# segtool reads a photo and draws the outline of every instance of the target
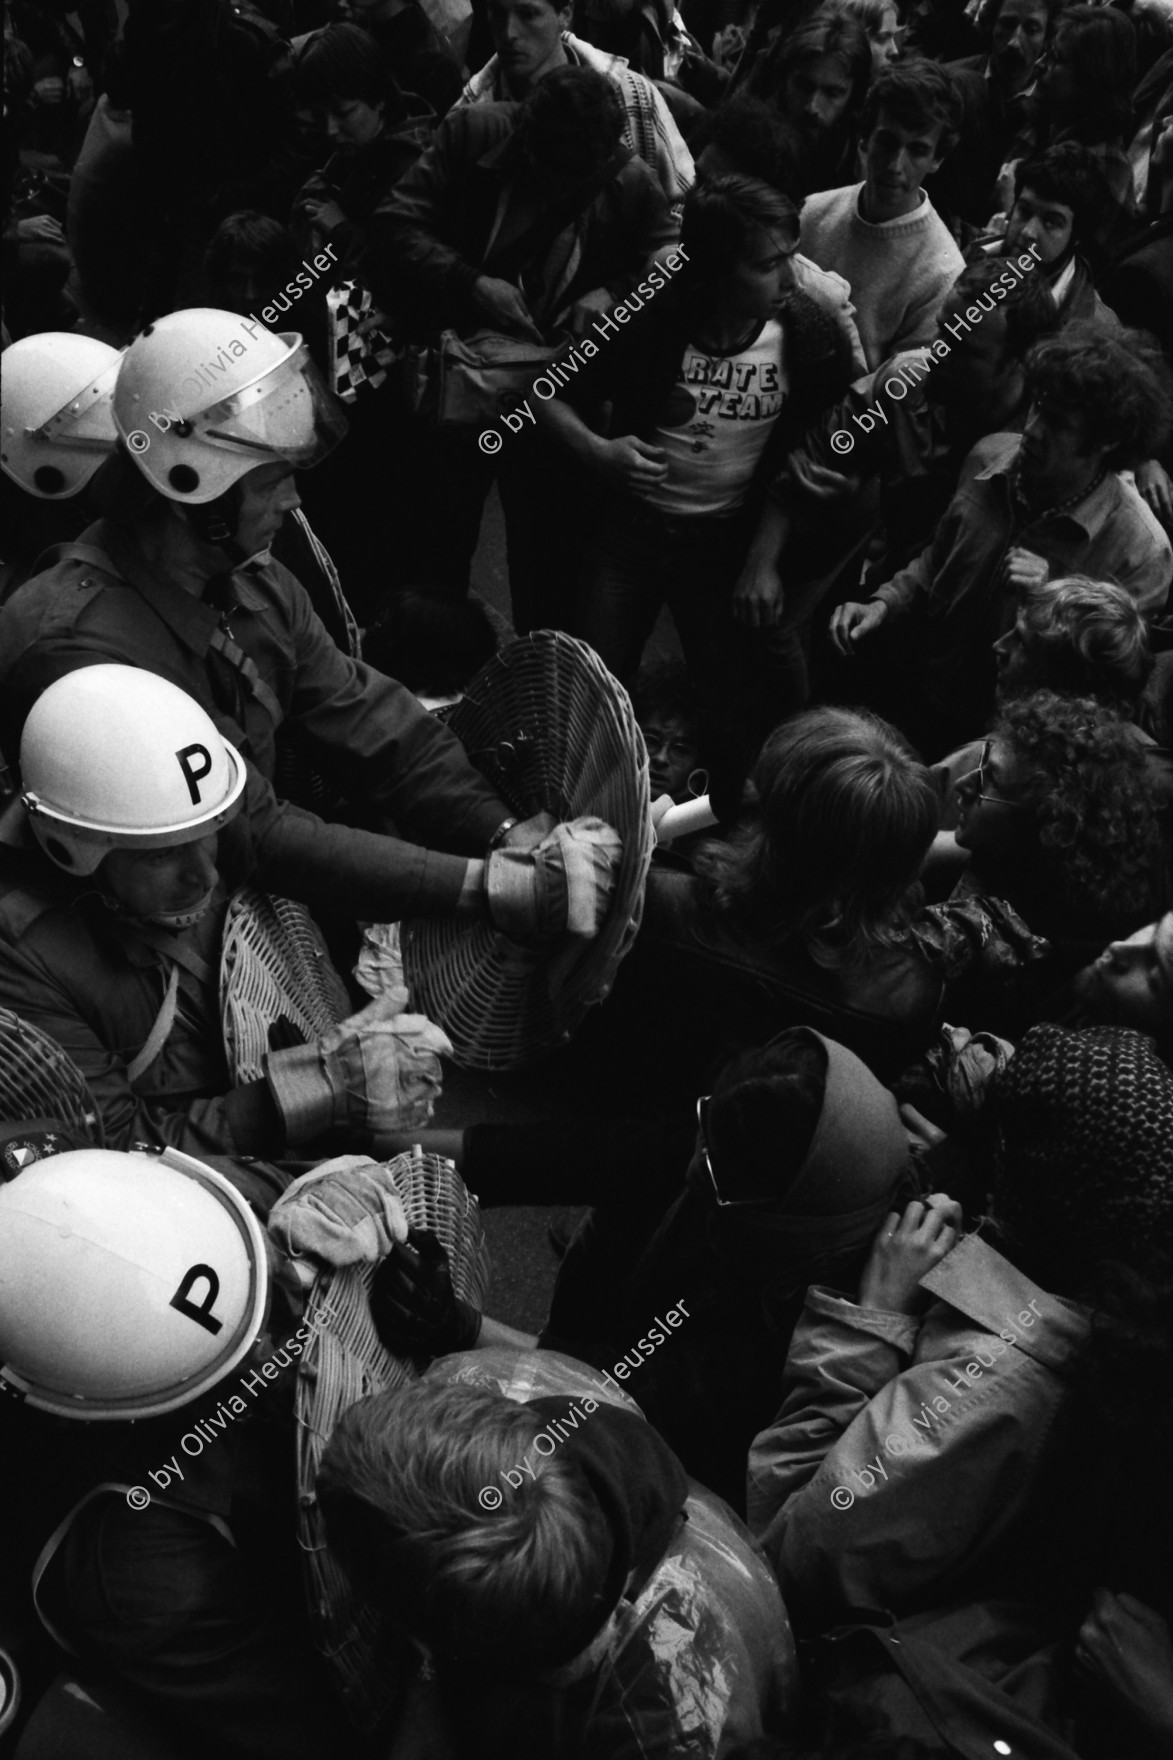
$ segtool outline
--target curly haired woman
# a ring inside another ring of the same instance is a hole
[[[961,806],[956,842],[971,855],[971,865],[958,888],[997,894],[1019,911],[1035,932],[1064,942],[1103,941],[1132,931],[1157,915],[1168,896],[1169,879],[1162,856],[1158,797],[1132,730],[1109,708],[1090,697],[1069,698],[1042,690],[1006,703],[974,769],[956,784]]]

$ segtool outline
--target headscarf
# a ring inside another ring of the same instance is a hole
[[[771,1286],[797,1289],[818,1278],[819,1267],[868,1244],[888,1212],[916,1193],[909,1162],[909,1143],[893,1096],[850,1049],[808,1028],[800,1028],[823,1046],[828,1063],[822,1108],[805,1158],[776,1207],[759,1205],[721,1211],[712,1239],[723,1256],[768,1273]],[[719,1111],[712,1120],[716,1134]]]

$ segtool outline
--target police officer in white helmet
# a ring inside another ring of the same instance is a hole
[[[322,1141],[357,1150],[390,1130],[410,1130],[426,1122],[440,1088],[440,1055],[451,1050],[444,1035],[428,1021],[381,1000],[310,1045],[268,1054],[266,1079],[230,1085],[219,1022],[220,945],[228,894],[220,875],[239,831],[247,777],[242,760],[199,706],[171,683],[139,669],[101,664],[68,674],[44,692],[27,719],[22,746],[23,795],[0,825],[0,1002],[64,1046],[91,1086],[109,1145],[172,1144],[189,1151],[288,1156]]]
[[[12,761],[24,718],[45,686],[78,666],[104,660],[136,665],[168,677],[200,702],[254,769],[247,807],[261,885],[359,917],[391,921],[405,914],[488,910],[509,933],[526,932],[517,914],[498,919],[481,861],[494,849],[534,850],[552,830],[548,815],[519,825],[448,732],[392,680],[339,653],[297,581],[268,554],[285,515],[298,505],[293,471],[311,467],[339,440],[345,423],[296,334],[275,334],[255,320],[215,310],[191,310],[157,320],[125,352],[113,397],[126,497],[118,517],[99,521],[49,569],[26,584],[0,613],[0,697],[5,750]],[[416,843],[324,822],[277,799],[272,790],[276,730],[287,721],[321,761],[342,767],[349,793],[379,822],[400,825]],[[561,930],[565,885],[546,886],[534,876],[529,914],[537,931]],[[596,927],[609,901],[603,886],[593,911]],[[562,862],[558,845],[546,852],[547,868]],[[515,866],[510,881],[530,884]]]
[[[392,1171],[352,1156],[324,1165],[277,1199],[270,1169],[206,1163],[170,1149],[161,1156],[87,1148],[41,1159],[0,1187],[0,1459],[5,1507],[21,1511],[7,1533],[5,1592],[17,1584],[57,1643],[83,1660],[92,1698],[85,1713],[62,1692],[50,1692],[33,1717],[37,1753],[82,1757],[100,1732],[105,1753],[196,1754],[234,1760],[310,1760],[375,1752],[355,1733],[311,1641],[297,1540],[297,1374],[313,1335],[297,1297],[297,1266],[385,1261],[409,1235]],[[480,1317],[449,1290],[432,1349],[476,1338]],[[121,1702],[102,1690],[113,1681],[126,1696]],[[306,1422],[320,1422],[312,1391]]]
[[[84,495],[96,472],[113,453],[118,439],[112,412],[112,396],[120,361],[119,351],[96,339],[69,332],[38,332],[10,344],[0,355],[0,517],[3,534],[0,568],[0,597],[7,596],[24,580],[42,552],[51,545],[78,537],[91,518]]]

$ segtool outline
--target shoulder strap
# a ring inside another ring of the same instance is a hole
[[[110,556],[96,545],[76,541],[59,545],[44,553],[44,557],[51,560],[51,565],[64,561],[76,560],[87,563],[118,579],[122,579],[118,569]],[[42,559],[37,559],[39,568]]]
[[[249,692],[266,711],[277,727],[284,721],[284,710],[278,698],[262,678],[255,664],[231,637],[218,629],[208,642],[210,650],[216,652],[244,681]],[[58,562],[75,560],[90,564],[137,591],[133,584],[126,581],[109,555],[96,546],[78,542],[57,546],[54,552],[45,552],[46,558],[52,557],[51,566]]]
[[[241,676],[251,694],[268,713],[276,728],[284,719],[284,709],[276,695],[262,678],[254,662],[224,630],[218,628],[209,640],[209,649],[217,654]]]
[[[8,932],[13,939],[20,937],[43,915],[56,907],[61,901],[29,891],[18,885],[0,891],[0,928]]]
[[[171,1032],[176,1016],[178,1001],[179,967],[173,963],[166,992],[158,1014],[142,1047],[127,1067],[127,1075],[132,1086],[156,1060],[160,1054]]]

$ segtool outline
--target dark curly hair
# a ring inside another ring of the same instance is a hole
[[[575,182],[594,174],[616,151],[622,139],[626,117],[617,85],[594,69],[577,66],[559,67],[537,83],[524,101],[517,120],[516,145],[531,166],[556,174],[560,181]]]
[[[1002,708],[993,733],[1010,747],[1014,766],[1012,797],[1030,809],[1038,871],[1031,877],[1036,889],[1055,902],[1075,933],[1091,936],[1131,932],[1161,913],[1166,890],[1157,800],[1135,732],[1116,712],[1090,697],[1065,697],[1046,689],[1011,701]]]
[[[385,68],[378,45],[368,33],[355,24],[334,21],[310,36],[303,45],[294,69],[294,89],[297,103],[326,106],[358,99],[373,107],[383,106],[386,125],[395,127],[407,113],[401,88]]]
[[[927,770],[910,752],[897,732],[878,717],[856,710],[823,706],[796,715],[774,731],[763,748],[752,775],[759,802],[756,816],[731,844],[712,844],[697,854],[696,867],[710,883],[715,908],[737,918],[765,945],[779,947],[798,941],[819,965],[834,966],[865,959],[900,943],[912,891],[939,822],[939,798]]]
[[[769,103],[742,90],[705,116],[689,144],[698,162],[704,151],[712,146],[735,173],[758,179],[794,199],[799,199],[802,156],[802,144],[797,132]]]
[[[941,131],[937,152],[940,157],[956,142],[960,116],[960,103],[955,84],[946,69],[927,59],[912,58],[884,69],[871,83],[860,117],[860,140],[870,136],[882,108],[905,128],[924,130],[939,127]]]
[[[1088,147],[1074,140],[1064,140],[1018,162],[1014,177],[1015,201],[1027,188],[1042,200],[1060,203],[1072,209],[1074,239],[1077,244],[1102,224],[1112,198],[1100,161]]]
[[[1000,309],[1006,320],[1004,353],[1007,360],[1021,361],[1035,344],[1058,331],[1060,324],[1058,308],[1044,281],[1038,276],[1027,276],[1007,291],[1005,257],[982,257],[964,269],[947,295],[946,310],[976,304],[987,310]],[[990,302],[1002,300],[1000,307]],[[992,292],[997,283],[998,293]]]
[[[1105,461],[1109,468],[1123,471],[1163,452],[1173,418],[1173,383],[1163,356],[1148,333],[1128,329],[1111,335],[1090,323],[1070,324],[1061,333],[1038,343],[1026,360],[1027,393],[1034,402],[1054,402],[1082,415],[1088,435],[1111,443]]]

